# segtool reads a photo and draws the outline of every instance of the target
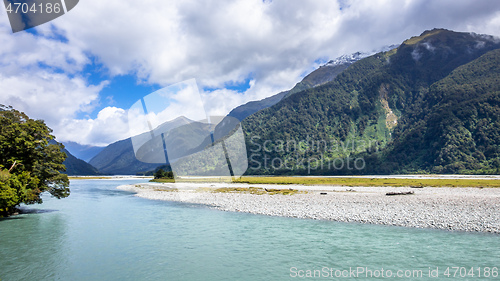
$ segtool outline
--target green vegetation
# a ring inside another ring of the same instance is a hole
[[[387,179],[383,178],[353,177],[337,177],[333,178],[317,177],[243,177],[236,181],[237,183],[260,184],[277,184],[320,185],[333,185],[354,187],[355,186],[385,186],[402,187],[406,186],[415,187],[489,187],[500,187],[500,180],[487,180],[465,179],[407,179],[391,178]]]
[[[329,83],[300,92],[288,97],[271,107],[260,111],[246,118],[242,123],[248,147],[249,166],[246,175],[338,175],[440,173],[461,174],[500,174],[500,42],[490,37],[438,29],[426,32],[405,42],[395,51],[377,54],[354,63]],[[363,168],[353,169],[356,159],[361,159],[357,166]]]
[[[413,37],[409,39],[404,41],[404,44],[409,45],[413,45],[418,43],[424,39],[430,36],[432,36],[444,31],[447,31],[443,29],[435,29],[433,30],[424,32],[422,35]]]
[[[151,182],[166,183],[174,183],[176,182],[175,179],[171,178],[173,179],[169,179],[163,178],[165,179],[153,179],[149,181]]]
[[[494,50],[471,62],[458,68],[445,78],[432,85],[418,108],[409,111],[405,118],[408,126],[399,128],[395,135],[397,137],[382,160],[387,162],[396,164],[406,171],[411,171],[419,168],[434,173],[493,174],[499,174],[500,162],[500,50]]]
[[[150,180],[150,182],[156,182],[171,183],[175,182],[174,173],[175,172],[169,171],[171,166],[162,166],[165,167],[165,170],[161,169],[163,168],[157,169],[154,173],[154,179]]]
[[[405,41],[396,49],[374,55],[347,66],[334,68],[323,67],[310,74],[292,90],[259,102],[251,102],[232,111],[231,115],[243,120],[242,125],[246,142],[249,168],[245,175],[333,175],[388,174],[500,174],[500,42],[489,36],[435,29]],[[139,162],[135,157],[130,139],[109,146],[90,162],[103,173],[128,174],[144,171],[152,175],[159,165]],[[219,154],[201,159],[192,159],[206,168],[202,175],[219,174],[225,167],[220,167]],[[187,159],[182,171],[188,171],[193,166]],[[186,179],[186,181],[207,181],[207,179]],[[214,177],[211,181],[223,181]]]
[[[296,93],[312,88],[331,81],[338,75],[348,67],[352,63],[345,63],[339,65],[323,67],[317,69],[309,74],[300,82],[295,85],[291,90],[285,91],[259,101],[252,101],[237,107],[230,112],[228,116],[233,117],[241,121],[247,117],[261,110],[273,106],[281,100]]]
[[[179,183],[183,182],[184,183],[228,183],[232,182],[234,178],[230,177],[178,177],[174,180],[175,179],[154,179],[149,181],[152,182],[158,182],[171,183],[175,182]]]
[[[305,193],[307,192],[300,191],[293,189],[269,189],[254,187],[250,187],[246,188],[238,187],[234,188],[232,187],[229,187],[225,188],[219,188],[212,191],[212,192],[221,193],[243,193],[259,195],[265,195],[263,194],[272,195],[278,195],[276,194],[285,195],[292,195],[301,193]]]
[[[171,171],[166,171],[162,169],[158,169],[154,174],[154,179],[174,179],[174,173]]]
[[[99,175],[99,174],[96,168],[82,160],[77,158],[70,153],[70,152],[65,149],[61,150],[66,154],[67,158],[66,159],[63,163],[65,165],[66,169],[64,173],[70,176],[73,175],[88,175],[86,176],[93,175]]]
[[[151,182],[170,183],[171,183],[175,182],[174,175],[175,174],[171,171],[167,171],[160,168],[154,172],[154,179],[149,181]]]
[[[0,153],[1,157],[0,162],[0,217],[11,215],[16,212],[16,207],[22,203],[28,204],[43,203],[40,194],[46,191],[56,198],[64,198],[70,195],[68,176],[59,172],[65,170],[63,163],[66,157],[65,153],[60,150],[64,148],[60,143],[53,144],[48,143],[54,139],[51,129],[47,127],[43,121],[30,119],[27,115],[12,108],[0,105]]]

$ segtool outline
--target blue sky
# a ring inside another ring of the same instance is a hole
[[[329,59],[359,51],[371,51],[387,45],[398,44],[410,37],[436,27],[500,36],[500,2],[485,0],[474,1],[448,0],[435,1],[425,0],[285,0],[263,1],[259,0],[199,1],[192,0],[176,1],[151,0],[146,2],[126,0],[84,0],[68,13],[50,22],[24,32],[12,33],[5,9],[0,10],[0,103],[12,106],[25,112],[33,118],[43,119],[53,129],[58,141],[73,141],[82,144],[102,146],[130,136],[126,111],[139,99],[161,88],[190,79],[196,79],[205,107],[210,115],[225,115],[233,108],[248,101],[261,99],[291,88],[307,74]]]
[[[89,113],[87,112],[80,112],[77,116],[77,118],[96,118],[100,107],[105,106],[114,106],[120,108],[130,108],[136,101],[149,94],[163,87],[157,84],[149,84],[138,82],[136,77],[133,75],[127,74],[129,75],[122,75],[113,77],[105,76],[90,78],[91,83],[99,84],[102,79],[107,79],[110,83],[102,89],[100,93],[101,101],[102,105],[98,106],[97,109]],[[88,72],[91,73],[95,73],[96,69],[95,67],[89,67]]]

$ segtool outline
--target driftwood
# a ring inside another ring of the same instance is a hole
[[[389,192],[385,194],[388,196],[403,195],[411,195],[415,193],[412,191],[408,191],[410,192]]]

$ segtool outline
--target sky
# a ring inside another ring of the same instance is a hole
[[[291,88],[306,75],[324,63],[341,55],[359,51],[368,52],[393,44],[398,44],[429,29],[440,28],[500,36],[500,1],[482,0],[469,1],[461,0],[240,0],[142,0],[81,0],[77,6],[66,14],[50,22],[22,32],[12,33],[5,8],[0,8],[0,104],[10,105],[36,119],[43,119],[60,142],[72,141],[84,145],[102,146],[129,137],[128,111],[138,100],[155,91],[173,84],[195,78],[208,115],[226,115],[231,109],[249,101],[261,99]]]

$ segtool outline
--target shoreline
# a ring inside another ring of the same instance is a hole
[[[483,232],[500,234],[500,188],[473,188],[463,187],[459,188],[437,187],[412,188],[408,187],[366,187],[320,186],[254,184],[232,183],[143,183],[134,185],[121,185],[118,189],[134,192],[139,197],[148,199],[180,202],[204,205],[221,211],[240,212],[272,216],[279,216],[305,219],[328,220],[342,222],[351,222],[419,228],[430,228],[454,231]],[[285,195],[260,195],[244,193],[225,193],[213,192],[216,188],[243,188],[254,187],[272,189],[294,189],[304,192],[303,194]],[[413,191],[413,195],[386,196],[387,192],[408,192]]]
[[[110,176],[68,176],[69,180],[127,180],[146,179],[153,179],[153,176],[144,176],[124,175],[112,175]]]

